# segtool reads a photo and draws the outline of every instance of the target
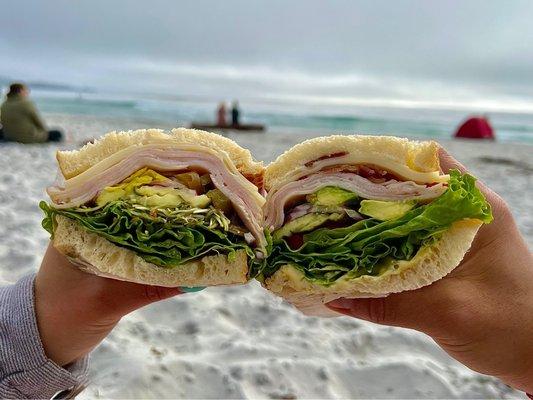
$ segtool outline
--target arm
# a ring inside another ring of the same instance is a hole
[[[50,245],[37,275],[24,278],[15,285],[0,289],[0,398],[48,398],[60,391],[76,388],[84,384],[87,378],[87,354],[102,341],[124,315],[147,304],[179,294],[180,290],[176,288],[164,288],[118,281],[103,278],[81,272]]]
[[[87,368],[87,360],[84,358],[63,368],[46,357],[44,349],[40,339],[34,312],[34,275],[26,277],[13,286],[4,287],[0,289],[0,398],[20,398],[51,397],[57,392],[75,387],[84,380]]]
[[[480,185],[493,209],[494,222],[481,228],[471,248],[460,265],[449,275],[429,286],[413,291],[404,292],[377,299],[340,299],[327,304],[330,308],[343,314],[382,324],[416,329],[429,335],[451,356],[467,366],[479,372],[495,376],[514,387],[532,393],[533,386],[533,258],[518,230],[509,208],[499,196],[486,187]],[[446,153],[441,153],[441,165],[445,171],[455,167],[464,171],[464,167]]]

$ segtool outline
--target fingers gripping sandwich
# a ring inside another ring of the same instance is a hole
[[[340,297],[377,297],[425,286],[443,277],[458,265],[469,247],[480,225],[492,219],[489,205],[476,187],[472,176],[454,171],[447,175],[440,172],[437,143],[431,142],[414,142],[398,138],[382,136],[333,136],[309,140],[295,146],[266,168],[264,184],[268,193],[265,208],[266,228],[272,235],[273,246],[268,263],[259,276],[267,288],[312,314],[319,314],[327,309],[321,304]]]
[[[245,283],[249,278],[249,266],[264,259],[266,255],[266,242],[263,230],[263,196],[257,191],[262,179],[263,166],[252,159],[250,152],[227,138],[207,132],[175,128],[169,135],[157,130],[145,130],[108,134],[101,139],[78,150],[58,152],[57,158],[64,181],[47,189],[51,204],[40,203],[46,215],[42,225],[53,235],[53,245],[85,270],[100,275],[136,282],[165,286],[200,286]]]

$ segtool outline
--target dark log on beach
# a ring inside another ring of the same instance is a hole
[[[265,132],[265,126],[261,124],[250,124],[228,125],[221,125],[205,123],[198,122],[194,122],[189,126],[194,129],[208,130],[241,131],[250,131]]]

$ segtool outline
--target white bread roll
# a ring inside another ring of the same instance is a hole
[[[207,286],[237,284],[246,283],[248,270],[247,256],[244,250],[238,250],[235,261],[229,262],[226,255],[218,255],[208,256],[170,268],[157,266],[144,260],[131,250],[117,246],[97,234],[86,231],[79,223],[64,216],[58,215],[55,221],[57,225],[54,232],[53,243],[54,247],[85,271],[98,275],[126,281],[161,286],[173,287],[180,286]]]
[[[332,316],[338,315],[323,305],[337,298],[382,297],[392,293],[416,289],[430,284],[450,273],[461,261],[468,250],[482,222],[476,219],[469,219],[455,222],[433,245],[421,248],[411,261],[392,261],[385,272],[377,276],[363,276],[351,279],[341,278],[331,285],[326,287],[307,280],[302,272],[290,265],[284,265],[264,282],[264,287],[287,300],[309,315]],[[278,188],[290,182],[295,170],[299,168],[306,170],[305,164],[324,155],[346,152],[354,159],[363,160],[375,166],[396,165],[403,175],[408,175],[410,170],[416,173],[439,173],[440,169],[438,152],[439,146],[434,142],[420,142],[388,136],[331,136],[312,139],[299,144],[287,151],[266,168],[264,178],[266,189]]]
[[[314,138],[296,145],[281,155],[264,170],[264,186],[267,191],[273,188],[288,182],[295,169],[304,167],[306,163],[317,159],[318,157],[345,152],[367,164],[373,163],[378,165],[388,163],[402,167],[401,172],[390,168],[391,172],[396,172],[400,175],[412,173],[439,173],[438,144],[433,141],[420,142],[391,136],[336,135],[331,136]]]
[[[452,271],[461,261],[468,250],[482,222],[476,219],[470,219],[455,222],[433,245],[421,248],[412,260],[391,262],[386,272],[378,276],[363,276],[353,279],[340,279],[328,287],[316,284],[305,279],[303,273],[289,265],[282,266],[274,275],[266,280],[264,285],[267,289],[289,301],[308,315],[325,316],[333,316],[338,315],[322,304],[340,298],[383,297],[393,293],[417,289],[430,284],[442,278]]]
[[[56,155],[57,161],[65,179],[69,179],[82,173],[97,163],[119,151],[128,147],[154,143],[158,143],[162,140],[172,142],[187,143],[204,146],[227,153],[232,161],[240,172],[245,175],[252,175],[263,174],[263,163],[254,160],[249,150],[243,148],[230,139],[214,133],[191,129],[179,128],[167,133],[158,129],[139,130],[123,132],[111,132],[92,143],[88,143],[79,150],[65,151],[58,151]]]
[[[229,262],[226,255],[216,255],[208,256],[173,267],[161,267],[145,261],[133,251],[116,245],[96,234],[87,231],[78,223],[58,214],[56,218],[53,245],[82,269],[94,274],[132,282],[171,287],[178,286],[206,286],[240,284],[247,282],[248,267],[247,256],[245,250],[238,250],[235,261]],[[203,131],[180,128],[173,130],[168,134],[161,130],[153,129],[122,132],[112,132],[78,150],[57,152],[56,158],[65,179],[70,179],[82,173],[106,158],[126,148],[165,141],[201,145],[217,151],[226,153],[237,168],[244,175],[255,177],[260,181],[263,173],[263,165],[253,159],[250,152],[229,139],[213,133]]]

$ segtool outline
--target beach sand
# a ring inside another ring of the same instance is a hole
[[[493,378],[477,374],[451,359],[426,336],[409,330],[379,326],[349,318],[323,319],[306,317],[253,282],[241,287],[210,288],[198,293],[188,294],[153,305],[127,316],[92,355],[91,384],[79,398],[375,398],[526,398],[522,395]],[[2,144],[0,151],[0,281],[14,281],[37,268],[49,238],[40,225],[42,215],[36,204],[45,197],[44,190],[56,177],[55,145],[32,145]],[[507,200],[528,242],[533,244],[533,218],[532,163],[533,145],[446,141],[442,144],[474,173]],[[61,115],[46,115],[50,125],[65,127],[75,142],[100,135],[110,130],[152,127],[170,128],[153,122]],[[251,150],[255,157],[269,161],[294,144],[306,138],[302,135],[268,132],[263,134],[231,134],[227,135]]]

